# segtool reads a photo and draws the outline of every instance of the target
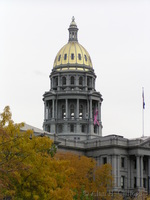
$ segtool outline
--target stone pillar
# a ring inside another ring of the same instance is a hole
[[[76,113],[76,119],[79,120],[79,99],[77,99],[77,105],[76,110],[77,108]]]
[[[54,105],[55,107],[55,101],[54,103],[55,100],[53,98],[52,103],[52,116],[53,120],[55,116],[54,115],[55,109]]]
[[[140,183],[140,187],[143,188],[143,156],[141,156],[140,159],[140,168],[141,166],[140,171],[140,176],[141,180]]]
[[[89,110],[89,100],[87,98],[87,107],[86,116],[88,120],[90,116],[89,115],[90,111]]]
[[[89,133],[92,134],[93,134],[94,129],[93,131],[93,125],[92,112],[92,99],[90,99],[90,110],[89,108],[90,112],[89,125]]]
[[[60,89],[61,83],[61,79],[59,74],[58,76],[58,92]]]
[[[90,120],[92,120],[92,99],[90,99]]]
[[[46,101],[44,101],[44,122],[46,119]]]
[[[58,116],[57,109],[58,100],[56,98],[56,109],[55,118],[57,121]]]
[[[112,155],[112,170],[114,178],[114,188],[118,187],[117,186],[117,182],[116,171],[117,164],[116,163],[116,155]]]
[[[137,184],[136,185],[138,189],[140,186],[140,158],[138,154],[136,157],[136,172]]]
[[[87,75],[85,75],[85,82],[84,87],[85,85],[85,91],[87,91]]]
[[[66,104],[65,102],[66,106],[66,119],[68,119],[69,118],[68,113],[68,99],[66,99]]]
[[[130,189],[131,187],[131,162],[130,164],[131,160],[130,162],[130,156],[128,156],[127,159],[127,189]]]
[[[148,182],[147,180],[148,184],[148,188],[147,186],[148,190],[148,194],[150,194],[150,155],[148,158]]]
[[[118,155],[118,164],[117,162],[118,166],[117,164],[117,169],[118,183],[118,187],[120,188],[121,187],[121,183],[120,172],[120,155]]]

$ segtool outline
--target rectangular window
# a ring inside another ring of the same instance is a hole
[[[85,59],[85,61],[87,61],[87,57],[88,56],[84,55]]]
[[[123,176],[121,176],[121,188],[124,189],[125,181],[125,177]]]
[[[134,177],[134,188],[136,188],[136,177]]]
[[[74,132],[74,125],[72,123],[70,126],[70,132]]]
[[[107,164],[107,157],[103,157],[103,164]]]
[[[81,54],[78,54],[78,59],[81,60]]]
[[[146,188],[146,178],[143,178],[143,187]]]
[[[59,62],[61,58],[61,54],[60,56],[59,54],[58,60]]]
[[[134,169],[136,169],[136,159],[134,159]]]
[[[64,55],[64,60],[68,59],[67,58],[67,54]]]
[[[71,59],[74,60],[74,54],[72,52],[71,56]]]
[[[121,167],[124,168],[125,164],[125,158],[123,157],[121,157]]]
[[[146,160],[143,160],[143,170],[146,171]]]
[[[86,132],[85,131],[85,125],[82,125],[82,133]]]

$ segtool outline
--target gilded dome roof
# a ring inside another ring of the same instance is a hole
[[[77,34],[78,29],[73,17],[70,25],[68,31],[69,29],[69,39],[68,43],[61,48],[57,54],[55,59],[53,67],[56,68],[62,67],[60,68],[68,67],[76,67],[76,69],[81,69],[77,67],[82,67],[82,70],[84,67],[88,68],[88,67],[92,68],[92,62],[89,54],[85,48],[80,44],[78,43]],[[71,68],[67,68],[69,69]]]
[[[75,65],[79,66],[80,65],[84,65],[88,67],[92,67],[92,64],[89,53],[88,53],[84,47],[77,42],[73,41],[71,42],[69,42],[61,48],[59,52],[58,52],[54,62],[54,67],[61,65],[70,66]]]

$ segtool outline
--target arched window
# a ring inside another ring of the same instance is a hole
[[[79,85],[83,85],[83,78],[81,77],[79,77]]]
[[[82,119],[83,117],[83,105],[80,105],[79,110],[79,119]]]
[[[66,112],[65,105],[62,105],[62,119],[65,119],[66,117]]]
[[[70,107],[70,118],[73,119],[74,119],[74,107],[73,103]]]
[[[66,85],[66,77],[63,77],[62,80],[62,85]]]
[[[75,77],[71,76],[71,85],[74,85],[74,78]]]

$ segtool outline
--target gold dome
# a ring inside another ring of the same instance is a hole
[[[59,68],[66,70],[69,69],[73,69],[84,70],[84,67],[86,71],[88,67],[93,68],[91,59],[89,54],[85,48],[80,44],[78,43],[77,34],[78,29],[73,17],[70,25],[68,31],[69,29],[69,42],[60,49],[56,56],[53,67],[58,69]]]
[[[83,65],[83,66],[92,67],[92,64],[91,59],[89,54],[84,47],[77,42],[75,41],[71,41],[73,42],[69,42],[61,48],[59,52],[58,52],[54,62],[54,66],[52,67],[64,66],[68,67],[69,66],[75,66],[77,67]]]

